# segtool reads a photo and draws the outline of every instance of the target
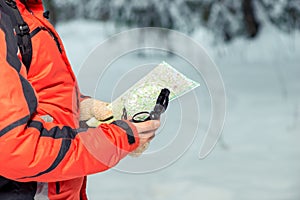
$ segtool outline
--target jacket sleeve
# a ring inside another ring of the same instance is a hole
[[[21,63],[17,57],[16,48],[9,43],[9,35],[5,34],[0,27],[0,106],[0,146],[1,152],[0,161],[1,165],[0,170],[0,175],[10,179],[21,181],[30,181],[51,182],[75,178],[98,172],[103,171],[115,165],[130,152],[137,148],[139,141],[135,127],[130,122],[122,121],[116,121],[111,124],[103,124],[97,128],[83,129],[76,130],[64,125],[45,122],[36,115],[35,111],[38,105],[36,96],[34,90],[30,84],[20,73]]]

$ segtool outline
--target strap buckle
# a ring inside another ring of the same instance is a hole
[[[30,32],[29,26],[26,24],[21,24],[23,25],[18,25],[15,29],[17,35],[23,36],[29,34]]]
[[[15,1],[11,0],[6,0],[6,2],[5,0],[6,4],[14,9],[16,9],[17,8],[16,3]]]

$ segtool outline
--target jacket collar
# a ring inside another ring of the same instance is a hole
[[[19,8],[25,8],[31,10],[29,11],[38,12],[43,12],[44,9],[43,6],[42,0],[16,0],[16,2]],[[26,5],[26,6],[24,5],[25,3]]]

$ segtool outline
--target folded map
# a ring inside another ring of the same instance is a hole
[[[137,113],[143,111],[151,111],[155,105],[157,97],[163,88],[168,88],[170,91],[170,101],[175,99],[194,89],[200,85],[199,83],[188,78],[170,65],[165,62],[163,62],[156,67],[119,97],[113,101],[110,105],[115,119],[121,119],[124,106],[126,109],[128,116],[132,116]]]

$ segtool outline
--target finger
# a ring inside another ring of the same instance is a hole
[[[151,131],[153,132],[158,129],[160,125],[160,121],[156,120],[151,120],[147,121],[139,123],[133,123],[136,127],[138,132],[141,133],[146,133]]]
[[[139,135],[140,139],[140,145],[141,145],[145,143],[149,143],[155,136],[154,132],[150,133],[152,134],[147,134],[147,137],[145,137],[145,134],[143,134]]]
[[[155,132],[149,132],[145,133],[141,133],[140,132],[139,137],[143,139],[153,138],[155,136]]]

